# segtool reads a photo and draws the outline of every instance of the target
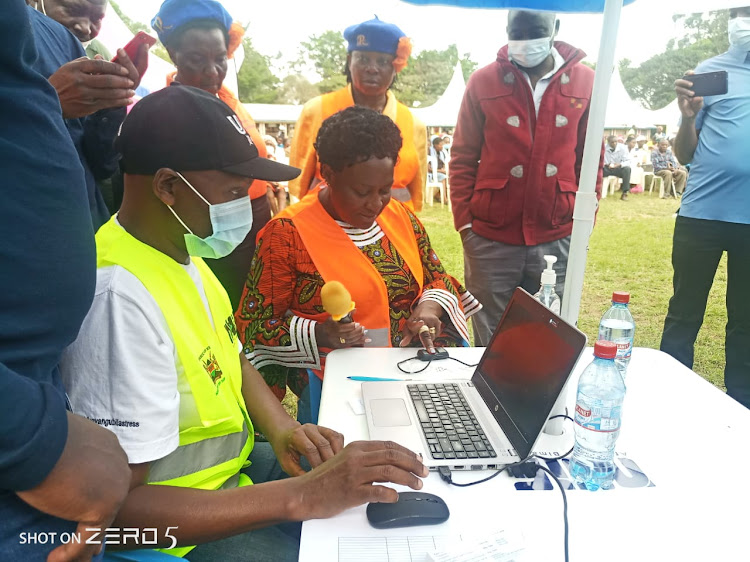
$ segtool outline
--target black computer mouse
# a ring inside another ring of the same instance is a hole
[[[441,498],[433,494],[421,492],[400,492],[397,503],[370,503],[367,507],[367,516],[370,523],[375,528],[382,529],[423,525],[431,525],[443,523],[448,519],[450,514],[447,506]]]

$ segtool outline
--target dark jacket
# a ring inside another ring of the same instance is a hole
[[[486,238],[513,245],[535,245],[563,238],[571,234],[573,207],[578,186],[594,75],[593,70],[579,63],[586,54],[567,44],[556,41],[555,46],[566,62],[552,78],[536,116],[532,92],[522,71],[508,59],[507,46],[500,49],[496,61],[474,73],[469,80],[460,111],[451,152],[450,185],[455,225],[457,229],[471,222],[474,232]],[[596,190],[600,194],[602,174],[600,164]]]
[[[30,489],[44,480],[59,459],[67,438],[65,399],[57,367],[61,352],[74,340],[92,300],[95,284],[95,247],[83,173],[75,149],[61,117],[57,94],[45,78],[31,68],[37,56],[25,2],[21,0],[2,0],[0,8],[0,194],[0,385],[0,560],[43,560],[52,546],[21,544],[21,532],[74,530],[75,523],[46,516],[22,502],[13,491]]]
[[[110,178],[117,169],[119,156],[114,147],[114,140],[126,115],[125,107],[99,111],[84,118],[64,120],[84,170],[88,200],[92,223],[95,231],[109,219],[111,215],[95,182]],[[63,26],[54,20],[29,7],[28,9],[39,56],[33,68],[47,79],[64,64],[86,55],[81,42]]]

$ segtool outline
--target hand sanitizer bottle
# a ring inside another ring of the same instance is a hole
[[[553,268],[554,264],[557,260],[556,256],[550,255],[545,255],[544,258],[547,263],[547,268],[542,272],[541,279],[541,286],[539,291],[533,296],[539,301],[551,310],[556,314],[560,315],[561,305],[560,300],[555,291],[556,279],[556,274]]]

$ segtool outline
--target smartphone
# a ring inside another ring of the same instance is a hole
[[[693,83],[693,85],[690,89],[694,92],[695,96],[702,97],[707,96],[722,95],[728,93],[728,75],[726,70],[706,73],[687,75],[683,76],[683,79]]]
[[[152,47],[156,42],[157,39],[142,31],[140,31],[125,45],[124,49],[131,61],[134,60],[137,55],[139,49],[142,44],[146,44],[148,48]],[[112,61],[113,62],[118,62],[116,54]]]

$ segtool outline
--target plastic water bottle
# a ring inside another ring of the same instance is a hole
[[[624,380],[629,363],[631,358],[635,331],[635,323],[628,307],[630,296],[628,292],[615,291],[612,297],[612,306],[602,317],[599,328],[598,339],[613,342],[617,345],[617,356],[615,362]]]
[[[595,360],[585,369],[579,380],[574,417],[575,425],[575,445],[572,458],[569,465],[571,474],[575,481],[585,484],[586,488],[592,491],[611,488],[615,470],[614,462],[615,444],[619,436],[621,421],[621,410],[626,390],[625,384],[614,362],[617,351],[617,346],[613,342],[597,341],[594,350]]]
[[[552,266],[557,260],[556,256],[552,255],[543,255],[544,258],[547,263],[547,268],[542,272],[540,289],[533,297],[539,301],[556,314],[560,315],[561,305],[559,297],[555,292],[556,278],[556,274]]]

